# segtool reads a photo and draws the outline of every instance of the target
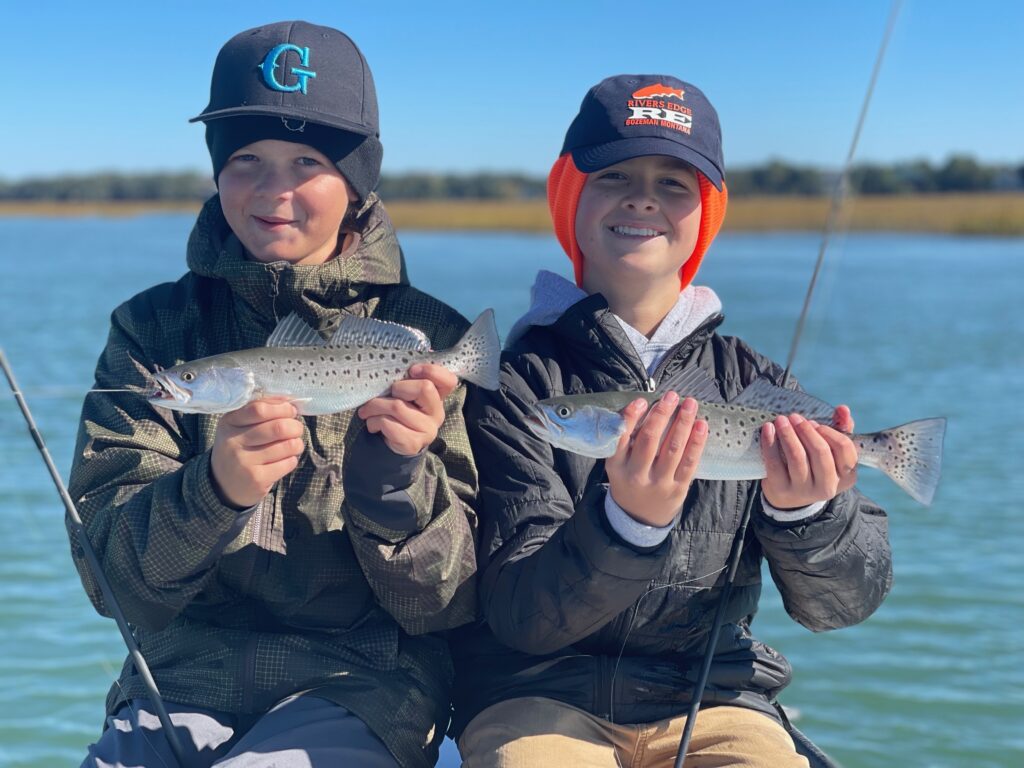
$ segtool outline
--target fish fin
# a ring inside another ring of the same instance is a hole
[[[403,349],[421,352],[425,352],[431,349],[430,341],[423,331],[396,323],[372,318],[362,318],[350,316],[343,316],[336,330],[327,344],[331,346],[353,346],[380,347],[390,349]]]
[[[728,403],[781,414],[797,413],[810,420],[830,422],[834,412],[834,406],[804,392],[781,387],[764,377],[759,377]]]
[[[264,344],[268,347],[299,347],[324,345],[324,341],[317,331],[299,317],[297,313],[293,312],[281,320]]]
[[[940,479],[946,419],[940,417],[916,421],[868,435],[858,435],[853,438],[860,450],[859,462],[881,470],[914,499],[927,506],[931,504]]]
[[[660,394],[670,391],[674,391],[682,397],[691,397],[700,401],[711,403],[724,403],[723,398],[716,382],[704,369],[699,367],[686,367],[659,382],[656,392]]]
[[[501,348],[493,310],[488,308],[481,313],[455,346],[435,356],[432,362],[445,367],[458,376],[486,389],[495,390],[499,388],[499,372]]]

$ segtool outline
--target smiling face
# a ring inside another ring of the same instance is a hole
[[[232,154],[218,177],[221,206],[228,224],[252,257],[261,262],[286,261],[295,265],[320,264],[333,257],[339,250],[339,228],[349,206],[356,198],[343,176],[328,158],[309,145],[276,140],[261,140],[243,147]]]
[[[583,287],[588,293],[601,293],[610,299],[626,290],[633,294],[653,290],[678,295],[680,269],[693,253],[700,229],[701,211],[700,191],[696,173],[687,163],[671,157],[658,155],[633,158],[589,174],[580,196],[575,223],[576,240],[584,256]]]

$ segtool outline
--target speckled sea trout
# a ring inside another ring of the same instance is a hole
[[[482,313],[453,348],[435,352],[424,334],[415,328],[369,318],[344,317],[329,341],[293,313],[281,321],[268,339],[265,346],[211,356],[152,373],[153,389],[143,392],[152,405],[190,413],[226,413],[262,397],[285,397],[296,403],[302,415],[317,415],[350,410],[388,391],[393,383],[405,377],[411,365],[428,362],[443,366],[460,377],[488,389],[497,389],[500,346],[492,309]]]
[[[725,403],[715,383],[701,371],[656,392],[619,391],[551,397],[537,403],[535,414],[529,417],[530,426],[537,435],[559,448],[593,458],[605,458],[612,455],[625,429],[625,421],[619,412],[638,397],[654,403],[670,388],[684,397],[694,397],[698,402],[698,417],[709,424],[709,436],[695,477],[710,480],[743,480],[763,478],[766,473],[760,446],[760,427],[780,414],[798,413],[811,420],[829,425],[834,410],[832,406],[805,393],[779,387],[764,379],[758,379],[731,401]],[[858,448],[858,463],[881,470],[918,502],[927,505],[931,503],[940,477],[946,418],[930,418],[867,434],[855,434],[850,437]]]

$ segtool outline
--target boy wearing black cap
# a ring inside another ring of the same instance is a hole
[[[172,716],[189,766],[432,766],[448,720],[452,670],[446,644],[435,632],[467,622],[474,614],[473,500],[477,481],[461,410],[466,391],[445,368],[424,364],[357,412],[302,419],[291,401],[261,400],[221,417],[154,410],[141,396],[96,393],[85,402],[70,486],[88,533]],[[457,312],[409,286],[401,251],[386,213],[374,193],[382,158],[373,78],[359,49],[339,30],[287,21],[243,32],[222,47],[213,72],[210,105],[196,119],[204,122],[219,193],[205,204],[188,242],[188,273],[176,283],[153,287],[118,307],[96,373],[97,387],[146,386],[144,370],[263,344],[277,322],[293,312],[328,337],[343,315],[368,316],[416,327],[439,349],[453,345],[469,325]],[[175,765],[139,675],[129,659],[107,699],[107,726],[84,766]],[[77,568],[97,610],[107,611],[77,547],[72,547]]]
[[[780,381],[782,369],[736,338],[718,335],[722,305],[711,289],[690,284],[724,217],[727,199],[718,116],[700,89],[665,75],[622,75],[604,80],[588,92],[548,179],[548,198],[557,237],[574,264],[575,283],[542,271],[532,291],[532,306],[507,339],[499,391],[472,393],[466,412],[480,473],[480,589],[484,622],[459,632],[454,732],[467,767],[524,765],[671,766],[674,762],[741,514],[754,493],[754,511],[687,758],[687,766],[807,766],[776,709],[776,696],[791,678],[787,660],[752,636],[750,626],[759,599],[761,559],[767,559],[789,614],[813,631],[848,626],[869,617],[890,590],[891,567],[885,514],[854,490],[856,451],[846,433],[854,426],[847,407],[836,409],[833,430],[793,415],[763,426],[761,437],[768,476],[760,483],[693,480],[708,434],[692,400],[668,391],[642,419],[647,401],[637,399],[624,411],[628,428],[614,455],[602,462],[553,448],[529,428],[535,402],[554,395],[623,390],[655,391],[689,371],[702,368],[729,400],[761,375]]]

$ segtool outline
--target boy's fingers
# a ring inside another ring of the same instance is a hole
[[[782,457],[775,423],[768,422],[761,427],[761,445],[762,457],[765,463],[767,478],[785,477],[786,467]]]
[[[444,417],[443,397],[433,380],[402,380],[394,384],[391,389],[391,397],[414,404],[421,410],[440,422]]]
[[[281,417],[267,421],[257,422],[241,430],[236,438],[242,446],[248,449],[253,449],[280,441],[304,437],[304,424],[296,418],[285,418]]]
[[[433,383],[441,399],[445,399],[457,388],[459,381],[457,376],[446,368],[437,364],[427,363],[422,363],[411,366],[409,374],[412,379],[426,379]]]
[[[790,481],[796,485],[808,485],[811,481],[811,472],[804,446],[788,416],[782,415],[775,419],[776,437]]]
[[[697,412],[696,401],[691,398],[686,398],[676,412],[664,436],[654,461],[652,476],[656,479],[674,477],[685,450],[690,440]]]
[[[835,495],[838,479],[838,473],[835,460],[830,446],[818,432],[818,425],[814,422],[801,419],[794,429],[802,445],[810,471],[810,481],[818,492],[825,493],[829,499]]]
[[[274,419],[293,419],[299,414],[296,406],[289,400],[275,398],[254,401],[234,411],[224,414],[220,420],[231,426],[240,428],[249,426]]]
[[[399,400],[387,398],[383,398],[372,407],[372,411],[365,419],[369,427],[375,420],[381,419],[395,422],[412,431],[427,434],[435,433],[438,425],[430,415],[421,411],[409,403]],[[371,428],[372,432],[377,430]]]
[[[646,418],[636,431],[630,452],[630,461],[638,470],[651,467],[660,445],[667,426],[677,407],[679,398],[677,394],[670,391],[663,396],[650,410]]]
[[[850,438],[846,435],[826,427],[818,427],[818,434],[828,444],[833,456],[839,480],[839,490],[846,490],[856,484],[858,454],[856,446]]]
[[[703,451],[706,443],[709,430],[707,422],[698,419],[694,423],[681,459],[678,464],[675,475],[675,481],[688,485],[691,483],[699,466]]]
[[[304,442],[300,439],[292,439],[274,443],[251,450],[246,454],[245,461],[250,464],[271,465],[284,459],[301,455],[305,447]]]
[[[834,411],[832,419],[832,427],[837,431],[849,434],[854,431],[854,421],[850,409],[845,405],[838,405]]]
[[[630,442],[635,428],[643,415],[648,409],[648,402],[642,398],[637,398],[624,408],[621,413],[624,421],[623,432],[620,437],[616,452],[609,460],[613,462],[623,459],[628,452]]]

